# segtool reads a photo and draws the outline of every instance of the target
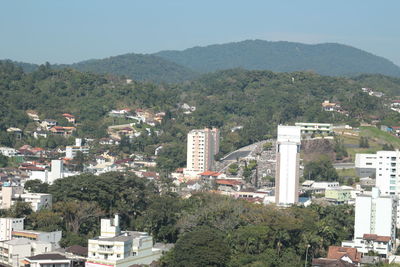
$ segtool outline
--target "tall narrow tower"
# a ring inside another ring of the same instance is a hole
[[[288,206],[298,202],[299,180],[299,164],[300,156],[301,134],[301,130],[299,126],[285,126],[279,125],[278,128],[276,163],[275,196],[276,204],[282,206]]]

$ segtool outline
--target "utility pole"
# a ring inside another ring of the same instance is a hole
[[[306,250],[305,261],[304,266],[307,267],[307,263],[308,249],[310,248],[310,244],[307,244]]]

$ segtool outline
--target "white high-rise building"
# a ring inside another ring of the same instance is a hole
[[[362,170],[367,170],[368,167],[375,168],[376,180],[376,186],[380,191],[381,195],[388,195],[400,197],[400,151],[396,150],[397,151],[379,151],[375,154],[366,154],[362,156],[362,154],[356,154],[356,167]],[[397,227],[400,227],[400,206],[397,206]]]
[[[301,130],[300,126],[285,126],[279,125],[278,129],[276,163],[275,200],[277,205],[288,206],[298,202],[299,180],[299,164],[300,156],[301,134]]]
[[[208,170],[212,170],[214,163],[214,157],[219,151],[219,130],[215,128],[211,129],[205,128],[207,129],[196,130],[192,130],[188,133],[187,142],[187,164],[186,173],[197,174]]]
[[[381,236],[389,236],[394,241],[395,237],[396,223],[396,201],[394,196],[380,196],[379,188],[372,188],[372,195],[360,195],[356,197],[355,212],[354,237],[356,238],[361,238],[366,234],[375,234]]]
[[[392,249],[396,236],[397,198],[396,196],[381,196],[379,189],[375,187],[370,195],[365,194],[356,196],[355,210],[354,237],[353,241],[345,241],[341,244],[346,247],[354,247],[363,253],[367,253],[372,250],[382,255],[387,256]]]

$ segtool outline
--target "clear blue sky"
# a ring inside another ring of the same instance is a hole
[[[2,0],[0,4],[0,59],[8,58],[14,60],[36,63],[70,63],[93,58],[102,58],[131,52],[138,53],[151,53],[168,49],[175,49],[179,50],[195,46],[253,39],[294,41],[308,43],[336,42],[350,45],[387,58],[400,66],[400,1],[396,0],[375,1],[365,0],[249,0],[245,1],[227,0],[80,0]]]

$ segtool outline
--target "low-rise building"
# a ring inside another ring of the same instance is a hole
[[[9,157],[13,157],[17,155],[18,153],[18,151],[16,149],[8,147],[0,147],[0,154],[2,154],[4,156]]]
[[[119,218],[117,214],[113,219],[101,219],[101,233],[99,237],[93,239],[89,239],[88,244],[88,257],[86,263],[86,267],[102,267],[106,266],[121,267],[127,267],[136,264],[149,264],[154,261],[158,260],[161,256],[161,250],[159,249],[153,248],[153,238],[144,232],[128,231],[121,231],[119,225]]]
[[[0,264],[2,265],[15,267],[24,266],[24,261],[23,263],[24,258],[35,255],[45,253],[52,251],[52,244],[49,242],[37,241],[31,240],[27,238],[22,238],[20,239],[16,239],[4,241],[0,241]]]
[[[52,196],[51,194],[41,193],[23,193],[25,194],[20,194],[19,196],[22,200],[23,201],[31,204],[32,210],[35,212],[40,210],[46,208],[48,209],[52,207]]]
[[[312,260],[312,267],[332,266],[342,266],[344,267],[359,266],[362,260],[361,253],[355,248],[351,248],[335,246],[329,246],[328,254],[326,258],[317,258]]]
[[[65,113],[61,115],[69,122],[74,124],[76,122],[75,120],[75,116],[72,115],[68,113]]]
[[[60,254],[50,253],[48,254],[41,254],[34,256],[24,258],[24,260],[25,266],[34,267],[70,267],[71,263],[71,260]]]
[[[330,188],[325,190],[325,197],[328,201],[333,202],[336,204],[342,204],[346,203],[350,200],[352,196],[351,193],[352,189],[345,188],[339,187],[335,187],[337,188]]]
[[[376,168],[378,164],[378,158],[377,154],[367,154],[357,153],[355,159],[355,164],[356,172],[357,176],[362,177],[370,177],[376,174]]]
[[[328,134],[333,132],[333,125],[329,123],[295,123],[295,126],[300,126],[301,130],[301,134],[310,134],[323,133]]]
[[[25,230],[16,230],[12,231],[12,239],[27,239],[35,241],[51,243],[51,250],[49,250],[49,251],[60,248],[60,247],[59,243],[62,237],[62,231],[45,232],[41,231]]]

